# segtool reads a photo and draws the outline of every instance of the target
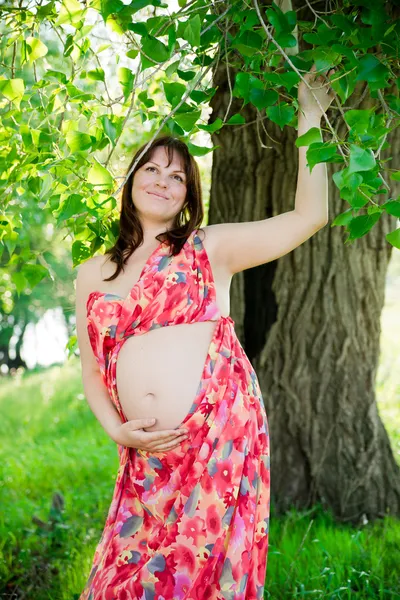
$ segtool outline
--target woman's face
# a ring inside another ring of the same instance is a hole
[[[171,227],[175,216],[180,212],[185,202],[187,190],[187,184],[183,160],[175,150],[171,164],[167,168],[168,160],[167,148],[160,146],[155,148],[150,159],[136,171],[133,180],[132,191],[132,198],[143,226],[155,229],[159,227]]]

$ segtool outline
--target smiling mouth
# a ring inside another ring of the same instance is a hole
[[[162,199],[167,200],[167,198],[158,194],[151,192],[147,192],[150,194]]]

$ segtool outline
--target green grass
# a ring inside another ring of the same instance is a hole
[[[0,515],[0,593],[6,598],[19,598],[23,589],[25,600],[73,600],[83,588],[111,499],[118,465],[117,447],[105,434],[90,411],[83,394],[78,360],[74,359],[62,367],[54,367],[18,378],[3,379],[0,397],[1,422],[0,433],[2,438],[0,504],[6,508]],[[331,515],[317,506],[306,512],[291,511],[282,519],[274,518],[272,508],[265,598],[400,598],[399,572],[400,554],[400,522],[389,518],[356,529],[335,523]],[[383,393],[384,385],[392,385],[387,378],[380,392],[386,397],[379,410],[391,433],[393,447],[399,447],[399,430],[393,423],[394,416],[399,423],[399,404],[391,403]],[[62,496],[64,507],[52,506],[54,492]]]
[[[112,496],[118,465],[117,448],[98,424],[84,397],[80,374],[80,361],[75,358],[64,365],[1,379],[0,396],[0,432],[2,443],[0,451],[0,597],[9,600],[75,600],[82,590],[88,576],[96,544],[99,540]],[[283,518],[275,518],[272,504],[265,597],[277,600],[294,598],[359,599],[400,599],[400,521],[389,517],[357,528],[336,523],[331,515],[318,506],[306,512],[291,511]],[[394,295],[388,296],[382,318],[381,353],[376,385],[379,412],[389,434],[396,459],[400,462],[400,314]]]

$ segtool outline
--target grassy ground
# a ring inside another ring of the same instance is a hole
[[[83,588],[111,499],[118,463],[116,447],[97,423],[88,406],[83,394],[78,360],[74,359],[64,365],[14,378],[3,378],[0,391],[0,432],[2,443],[0,451],[0,504],[3,508],[0,514],[0,598],[10,600],[75,600]],[[275,518],[272,505],[269,553],[265,598],[283,599],[308,597],[334,599],[365,598],[400,599],[400,522],[389,518],[357,529],[336,524],[329,514],[323,512],[318,506],[304,513],[293,512],[280,519]],[[398,308],[400,270],[397,255],[388,276],[390,280],[382,322],[381,355],[376,387],[380,415],[389,433],[396,458],[400,465],[400,312]]]

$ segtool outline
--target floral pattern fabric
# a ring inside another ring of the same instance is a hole
[[[267,560],[270,500],[270,474],[268,422],[257,376],[236,335],[233,320],[221,314],[217,306],[214,279],[206,251],[196,229],[188,237],[180,253],[169,257],[167,244],[161,242],[148,260],[138,280],[126,298],[96,291],[89,295],[87,303],[87,320],[90,342],[105,384],[123,422],[127,420],[119,402],[116,384],[116,367],[119,350],[130,335],[140,335],[159,327],[215,320],[215,327],[194,401],[182,424],[189,430],[189,437],[173,450],[153,453],[117,445],[120,463],[112,499],[101,538],[97,546],[88,580],[79,600],[254,600],[263,598]]]

